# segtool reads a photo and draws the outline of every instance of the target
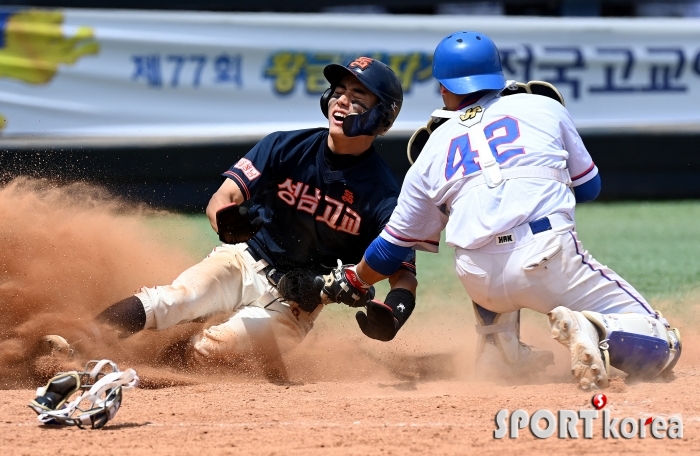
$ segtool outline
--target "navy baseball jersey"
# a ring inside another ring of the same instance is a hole
[[[359,157],[332,154],[328,146],[328,128],[312,129],[273,133],[264,138],[223,175],[237,183],[250,207],[251,217],[261,216],[264,221],[262,228],[248,243],[250,249],[280,271],[302,268],[324,273],[336,266],[338,258],[345,264],[355,264],[360,261],[366,248],[380,233],[389,219],[397,203],[399,188],[389,168],[372,147]],[[415,271],[415,252],[404,263],[405,268]]]

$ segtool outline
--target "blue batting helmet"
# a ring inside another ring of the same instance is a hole
[[[482,90],[489,90],[503,89],[505,85],[505,78],[503,73],[498,50],[492,40],[484,34],[473,31],[454,32],[442,40],[435,49],[433,60],[433,76],[449,91],[456,94],[467,94]]]

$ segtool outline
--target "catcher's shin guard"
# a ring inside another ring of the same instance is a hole
[[[473,303],[477,323],[476,330],[478,336],[476,354],[476,371],[478,376],[485,378],[496,376],[505,379],[522,378],[545,370],[548,365],[553,364],[553,352],[545,350],[539,350],[520,342],[520,311],[497,314]]]
[[[676,328],[671,328],[666,320],[659,314],[655,316],[631,313],[621,314],[604,314],[588,311],[582,311],[583,315],[594,324],[601,336],[601,350],[611,366],[623,371],[631,378],[644,379],[652,379],[663,373],[670,373],[680,357],[681,351],[681,342],[680,331]]]

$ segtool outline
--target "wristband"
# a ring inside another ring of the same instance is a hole
[[[349,284],[359,290],[365,290],[369,289],[370,285],[366,283],[361,279],[357,273],[355,266],[345,269],[345,275]]]

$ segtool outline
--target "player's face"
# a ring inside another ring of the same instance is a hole
[[[376,105],[379,101],[378,97],[364,87],[355,76],[349,75],[342,79],[336,88],[329,102],[329,129],[331,133],[338,133],[342,134],[342,127],[343,121],[347,115],[355,113],[361,114]]]

